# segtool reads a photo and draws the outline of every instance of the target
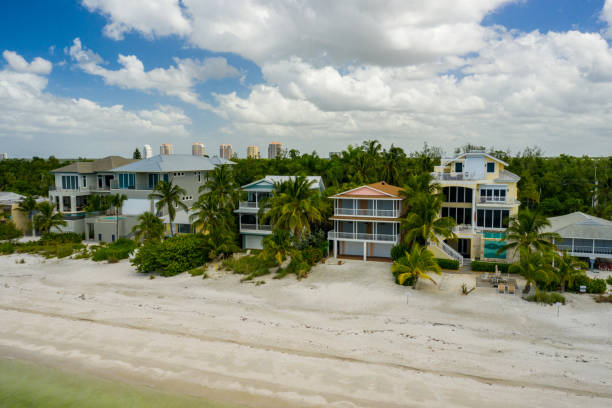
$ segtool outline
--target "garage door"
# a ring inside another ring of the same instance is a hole
[[[263,237],[258,235],[244,235],[244,248],[247,249],[263,249]]]
[[[381,244],[378,243],[374,244],[373,252],[373,256],[377,257],[381,257],[390,258],[391,256],[391,251],[392,245],[388,244]]]
[[[363,243],[355,242],[340,242],[338,247],[344,247],[343,251],[343,253],[341,248],[341,254],[344,255],[363,256]]]

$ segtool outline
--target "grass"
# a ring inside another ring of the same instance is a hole
[[[97,408],[126,407],[137,408],[197,408],[229,408],[233,406],[204,400],[199,398],[171,394],[151,389],[79,374],[70,373],[34,364],[0,358],[0,407],[23,408],[29,407],[46,408],[80,407]]]
[[[248,255],[250,256],[245,256],[235,259],[231,257],[224,260],[222,266],[224,269],[233,271],[233,273],[237,274],[246,275],[241,280],[241,282],[253,280],[254,278],[270,274],[270,268],[275,267],[275,262],[263,260],[262,258],[254,255]]]
[[[566,301],[564,296],[558,293],[554,292],[547,292],[541,291],[534,295],[531,295],[525,298],[527,301],[547,304],[550,305],[554,304],[558,302],[564,304]]]

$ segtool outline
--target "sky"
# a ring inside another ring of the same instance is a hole
[[[203,142],[208,155],[218,154],[220,143],[231,143],[239,157],[245,157],[247,145],[256,144],[264,156],[269,142],[279,141],[306,154],[316,150],[320,157],[372,138],[413,152],[425,144],[439,146],[448,153],[468,143],[518,152],[529,146],[539,146],[546,155],[612,155],[612,0],[360,0],[331,2],[327,0],[59,0],[3,0],[0,10],[0,150],[12,157],[102,157],[110,154],[127,156],[147,142],[157,152],[161,143],[173,143],[175,153],[190,153],[192,142]]]

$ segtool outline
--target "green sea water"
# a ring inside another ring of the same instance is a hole
[[[29,407],[44,408],[108,408],[112,407],[145,408],[239,408],[236,406],[212,402],[197,398],[170,394],[145,387],[137,386],[59,370],[40,365],[19,361],[0,358],[0,407],[21,408]]]

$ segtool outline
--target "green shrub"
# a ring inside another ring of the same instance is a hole
[[[612,275],[610,275],[606,280],[606,282],[608,285],[612,285]]]
[[[560,294],[555,292],[551,292],[539,291],[537,294],[526,297],[526,300],[532,302],[542,303],[550,305],[554,304],[558,302],[564,304],[565,304],[565,297]]]
[[[15,244],[14,244],[11,242],[3,242],[5,243],[0,243],[0,254],[3,255],[13,254],[15,251]]]
[[[160,273],[163,276],[172,276],[192,269],[203,265],[209,260],[210,250],[205,246],[206,240],[204,236],[200,234],[181,234],[157,243],[153,242],[148,243],[139,248],[134,257],[132,263],[141,273],[154,272]]]
[[[238,274],[247,275],[240,281],[247,281],[260,276],[266,275],[270,273],[270,268],[274,267],[276,264],[274,260],[267,260],[260,256],[250,255],[248,256],[243,256],[237,259],[233,258],[229,258],[223,261],[222,265],[224,269],[233,271],[233,273]]]
[[[439,258],[435,258],[438,264],[442,269],[453,270],[458,270],[460,269],[460,265],[459,261],[450,259]]]
[[[586,274],[581,274],[576,277],[573,281],[571,285],[569,285],[567,289],[568,291],[579,292],[580,286],[584,286],[587,287],[587,291],[591,280]]]
[[[136,247],[136,243],[132,240],[125,238],[120,238],[108,245],[102,245],[95,248],[92,256],[92,260],[98,262],[106,260],[110,263],[115,263],[122,259],[127,259],[134,251]]]
[[[44,234],[43,234],[38,242],[42,245],[62,244],[69,243],[81,243],[83,239],[82,235],[75,233],[71,232],[61,233],[53,233],[49,232]]]
[[[587,286],[587,292],[590,293],[598,294],[602,294],[606,292],[607,288],[606,282],[602,279],[591,279],[588,285]]]
[[[396,245],[391,248],[391,258],[394,262],[405,256],[406,252],[408,252],[410,248],[408,244],[401,243]]]
[[[471,270],[481,272],[495,272],[495,266],[497,265],[499,271],[503,273],[507,273],[509,268],[510,264],[504,263],[500,263],[480,261],[471,261]]]
[[[23,236],[23,232],[16,227],[15,223],[11,220],[5,222],[0,222],[0,240],[10,240],[19,238]]]
[[[317,247],[308,247],[310,248],[302,249],[301,254],[303,259],[307,264],[312,266],[320,262],[324,257],[324,251]]]
[[[303,257],[301,253],[298,252],[293,254],[290,262],[287,267],[283,269],[279,269],[278,273],[275,277],[275,279],[279,279],[284,277],[289,274],[295,274],[297,279],[300,280],[306,277],[310,271],[312,267]]]

